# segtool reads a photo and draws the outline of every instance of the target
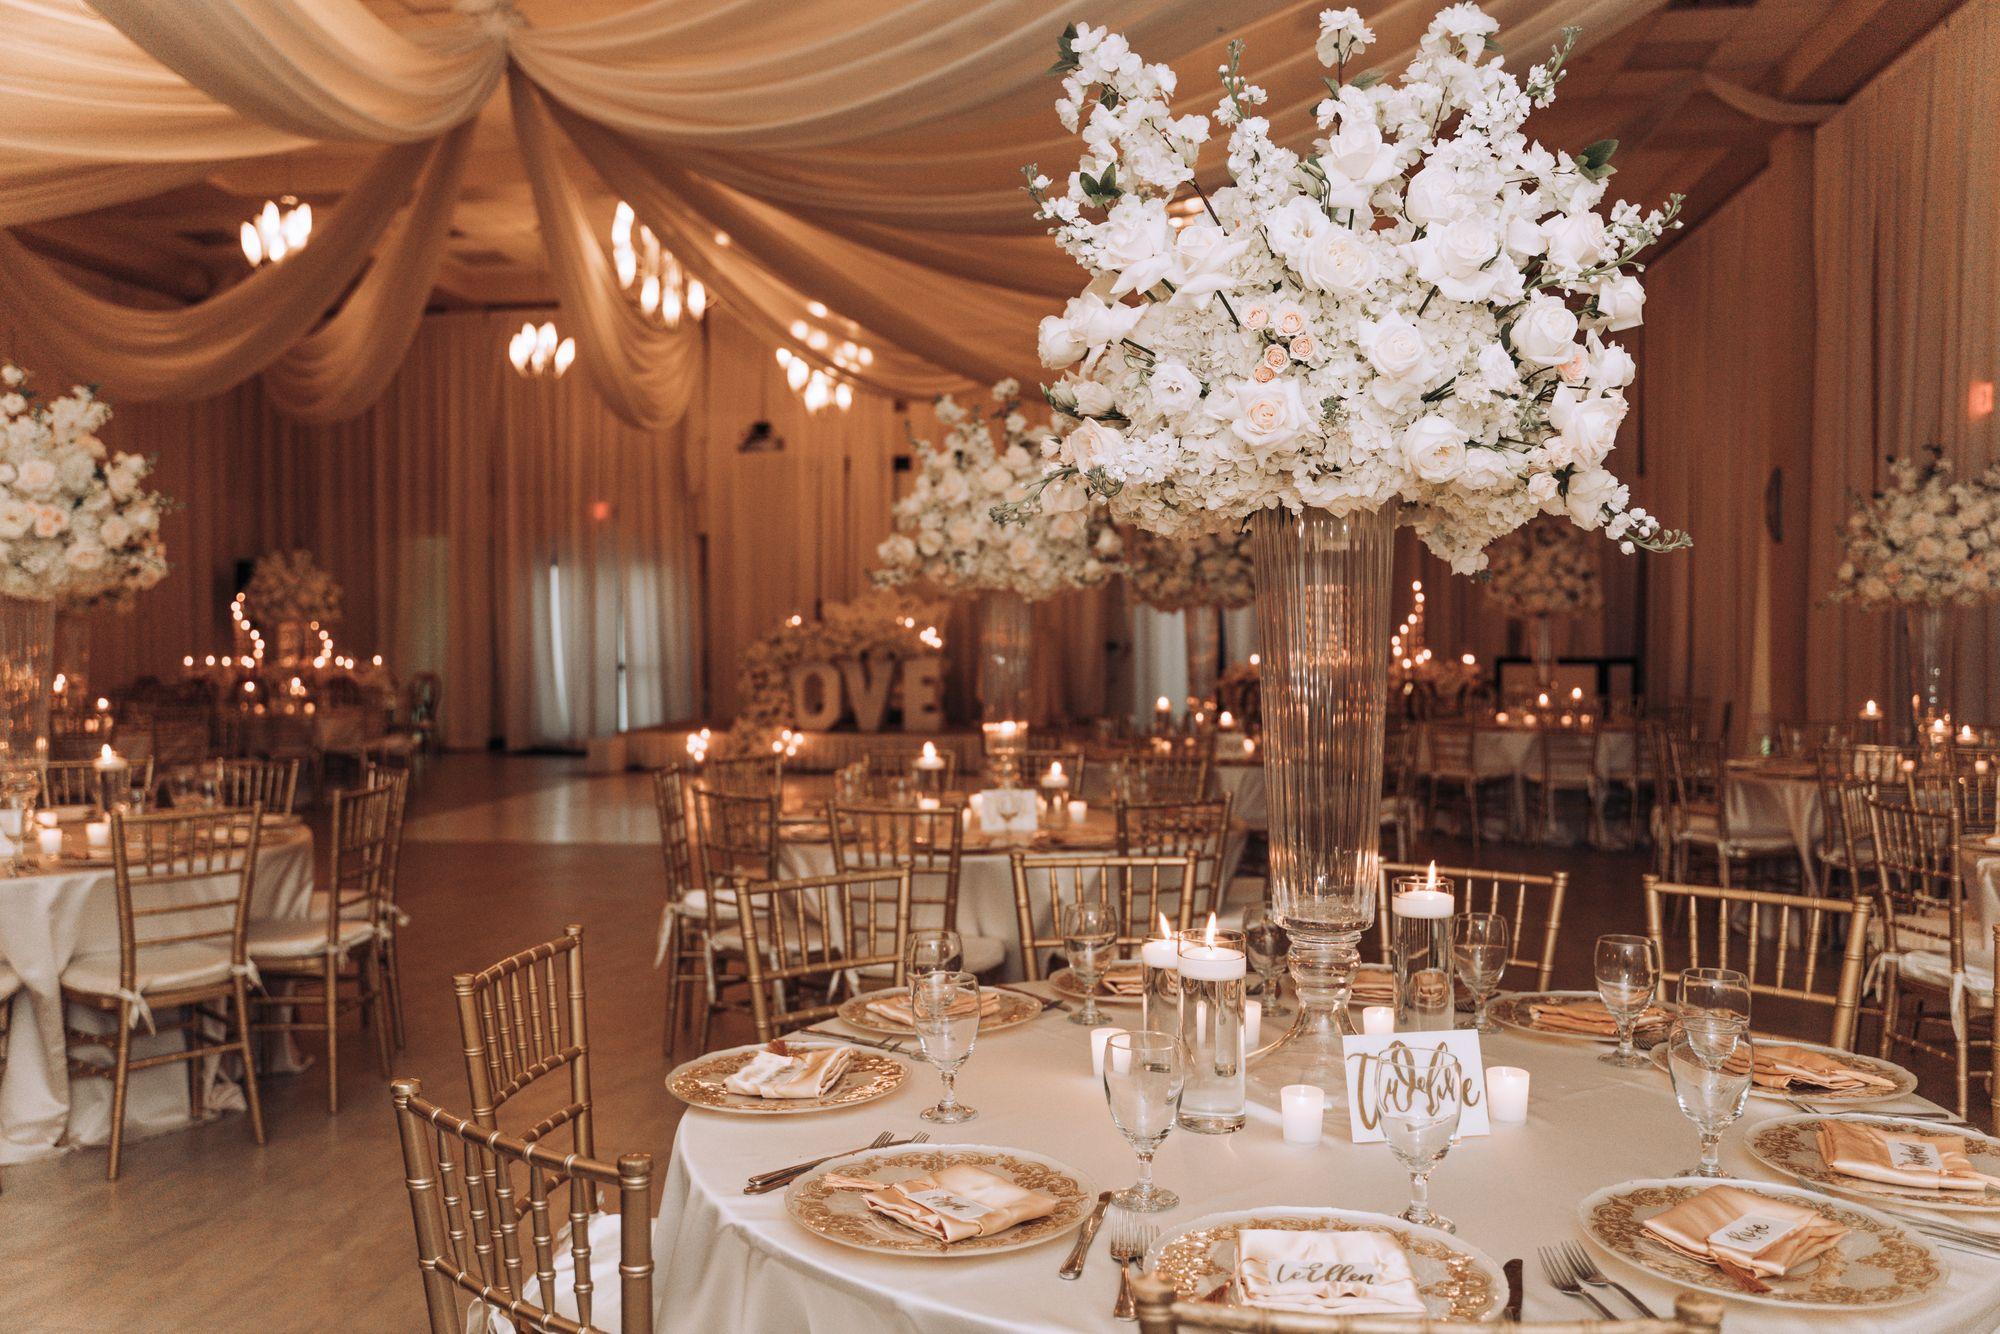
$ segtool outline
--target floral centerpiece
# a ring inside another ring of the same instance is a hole
[[[1601,608],[1604,602],[1597,553],[1576,527],[1560,521],[1536,521],[1495,543],[1488,553],[1489,562],[1484,591],[1510,615],[1525,618],[1570,615]]]
[[[795,614],[746,647],[739,671],[737,722],[730,735],[731,749],[760,754],[771,737],[791,724],[791,669],[808,660],[834,660],[875,655],[905,659],[942,653],[944,641],[939,629],[943,609],[899,591],[875,590],[851,601],[825,605],[816,619]]]
[[[1060,118],[1083,138],[1083,157],[1059,184],[1030,165],[1024,172],[1041,219],[1090,276],[1089,286],[1039,330],[1043,363],[1066,373],[1047,392],[1065,427],[1042,490],[1017,510],[1079,507],[1095,494],[1123,521],[1163,534],[1211,531],[1250,520],[1258,573],[1275,907],[1291,930],[1301,1013],[1281,1046],[1290,1082],[1342,1085],[1339,1039],[1359,934],[1373,923],[1392,528],[1404,521],[1460,573],[1481,569],[1489,542],[1546,512],[1636,549],[1684,544],[1636,505],[1607,467],[1635,363],[1609,336],[1639,323],[1644,302],[1634,259],[1676,222],[1678,200],[1650,213],[1626,202],[1601,210],[1615,141],[1555,152],[1521,133],[1530,110],[1553,102],[1576,31],[1519,81],[1501,63],[1494,20],[1471,4],[1452,4],[1435,16],[1399,82],[1359,65],[1374,36],[1355,9],[1324,10],[1315,52],[1330,72],[1313,139],[1300,149],[1279,145],[1232,42],[1212,123],[1227,129],[1227,183],[1210,192],[1196,178],[1212,119],[1173,111],[1174,71],[1142,60],[1119,34],[1082,24],[1065,31],[1059,50]]]
[[[312,552],[302,549],[266,553],[258,558],[244,593],[246,609],[251,619],[261,625],[279,625],[292,622],[331,624],[340,618],[343,593],[339,583],[318,564]]]
[[[1126,538],[1125,575],[1134,597],[1143,604],[1165,612],[1197,607],[1237,608],[1248,605],[1254,598],[1255,584],[1247,530],[1240,529],[1198,534],[1184,538],[1166,538],[1140,529]]]

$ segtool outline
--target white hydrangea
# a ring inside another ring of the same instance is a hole
[[[1255,594],[1254,572],[1247,531],[1239,528],[1170,539],[1138,529],[1126,539],[1125,574],[1134,598],[1145,605],[1167,612],[1200,606],[1241,607],[1251,603]]]
[[[1488,551],[1489,561],[1485,592],[1512,616],[1572,615],[1602,608],[1603,596],[1597,551],[1577,527],[1557,519],[1541,519],[1497,540]]]
[[[1974,605],[2000,598],[2000,464],[1993,465],[1971,481],[1955,481],[1951,463],[1933,448],[1924,460],[1890,459],[1890,486],[1858,505],[1845,524],[1843,561],[1837,570],[1831,598],[1878,609],[1914,604]]]
[[[1208,121],[1172,113],[1173,71],[1143,62],[1116,33],[1078,24],[1062,40],[1060,117],[1084,142],[1078,166],[1059,186],[1032,166],[1023,173],[1053,236],[1092,277],[1088,288],[1040,327],[1043,363],[1066,374],[1045,390],[1063,432],[1050,479],[1082,479],[1122,523],[1178,536],[1239,528],[1248,514],[1273,506],[1347,513],[1395,505],[1436,552],[1463,573],[1483,568],[1489,543],[1543,512],[1652,550],[1687,542],[1628,504],[1628,491],[1607,469],[1634,364],[1607,335],[1640,323],[1643,305],[1634,257],[1674,225],[1679,200],[1656,212],[1602,204],[1611,143],[1558,155],[1520,132],[1531,106],[1552,100],[1574,33],[1520,86],[1493,49],[1494,20],[1469,3],[1438,13],[1401,81],[1392,86],[1351,70],[1374,36],[1353,8],[1323,12],[1316,52],[1334,74],[1316,113],[1321,133],[1303,155],[1272,143],[1261,90],[1243,78],[1237,46],[1221,73],[1230,183],[1205,195],[1193,180]],[[1005,517],[1032,515],[1037,495]]]

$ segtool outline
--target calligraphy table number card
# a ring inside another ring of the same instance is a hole
[[[1459,1061],[1463,1079],[1462,1106],[1457,1136],[1488,1135],[1490,1127],[1480,1035],[1471,1029],[1346,1036],[1344,1040],[1344,1072],[1353,1143],[1383,1142],[1385,1138],[1371,1078],[1373,1064],[1386,1060],[1409,1062],[1419,1071],[1429,1067],[1438,1052],[1448,1053]]]

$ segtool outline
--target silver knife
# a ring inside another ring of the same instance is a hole
[[[1082,1274],[1087,1255],[1113,1194],[1111,1190],[1101,1192],[1092,1211],[1085,1221],[1073,1249],[1059,1270],[1059,1277],[1068,1280],[1078,1279]]]
[[[1524,1293],[1523,1284],[1523,1261],[1517,1258],[1506,1261],[1503,1265],[1503,1273],[1507,1283],[1508,1295],[1504,1311],[1505,1320],[1519,1324],[1522,1314]]]

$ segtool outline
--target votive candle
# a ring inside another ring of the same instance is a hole
[[[1141,946],[1142,980],[1142,1026],[1143,1030],[1178,1035],[1179,1022],[1178,957],[1179,946],[1163,913],[1160,920],[1161,938],[1146,941]]]
[[[1261,1023],[1263,1004],[1260,999],[1246,999],[1245,1003],[1243,1024],[1244,1042],[1246,1053],[1257,1049],[1261,1044]]]
[[[1363,1008],[1362,1013],[1363,1032],[1367,1035],[1383,1035],[1392,1034],[1395,1030],[1395,1012],[1392,1006],[1372,1005]]]
[[[1281,1087],[1281,1116],[1284,1142],[1297,1145],[1314,1146],[1321,1142],[1324,1124],[1325,1092],[1319,1085],[1294,1084]]]
[[[1110,1038],[1127,1030],[1116,1026],[1104,1026],[1092,1029],[1090,1034],[1093,1077],[1099,1081],[1103,1078],[1106,1049]]]
[[[1523,1068],[1504,1066],[1490,1066],[1485,1069],[1490,1119],[1496,1122],[1520,1123],[1527,1121],[1530,1086],[1530,1072]]]
[[[89,821],[85,827],[88,845],[93,848],[104,848],[110,845],[110,824],[108,820]]]
[[[1069,821],[1072,825],[1082,824],[1086,819],[1088,812],[1088,802],[1080,799],[1072,799],[1067,802],[1067,813]]]
[[[62,857],[62,831],[51,825],[47,825],[35,832],[35,841],[41,845],[43,857]]]

